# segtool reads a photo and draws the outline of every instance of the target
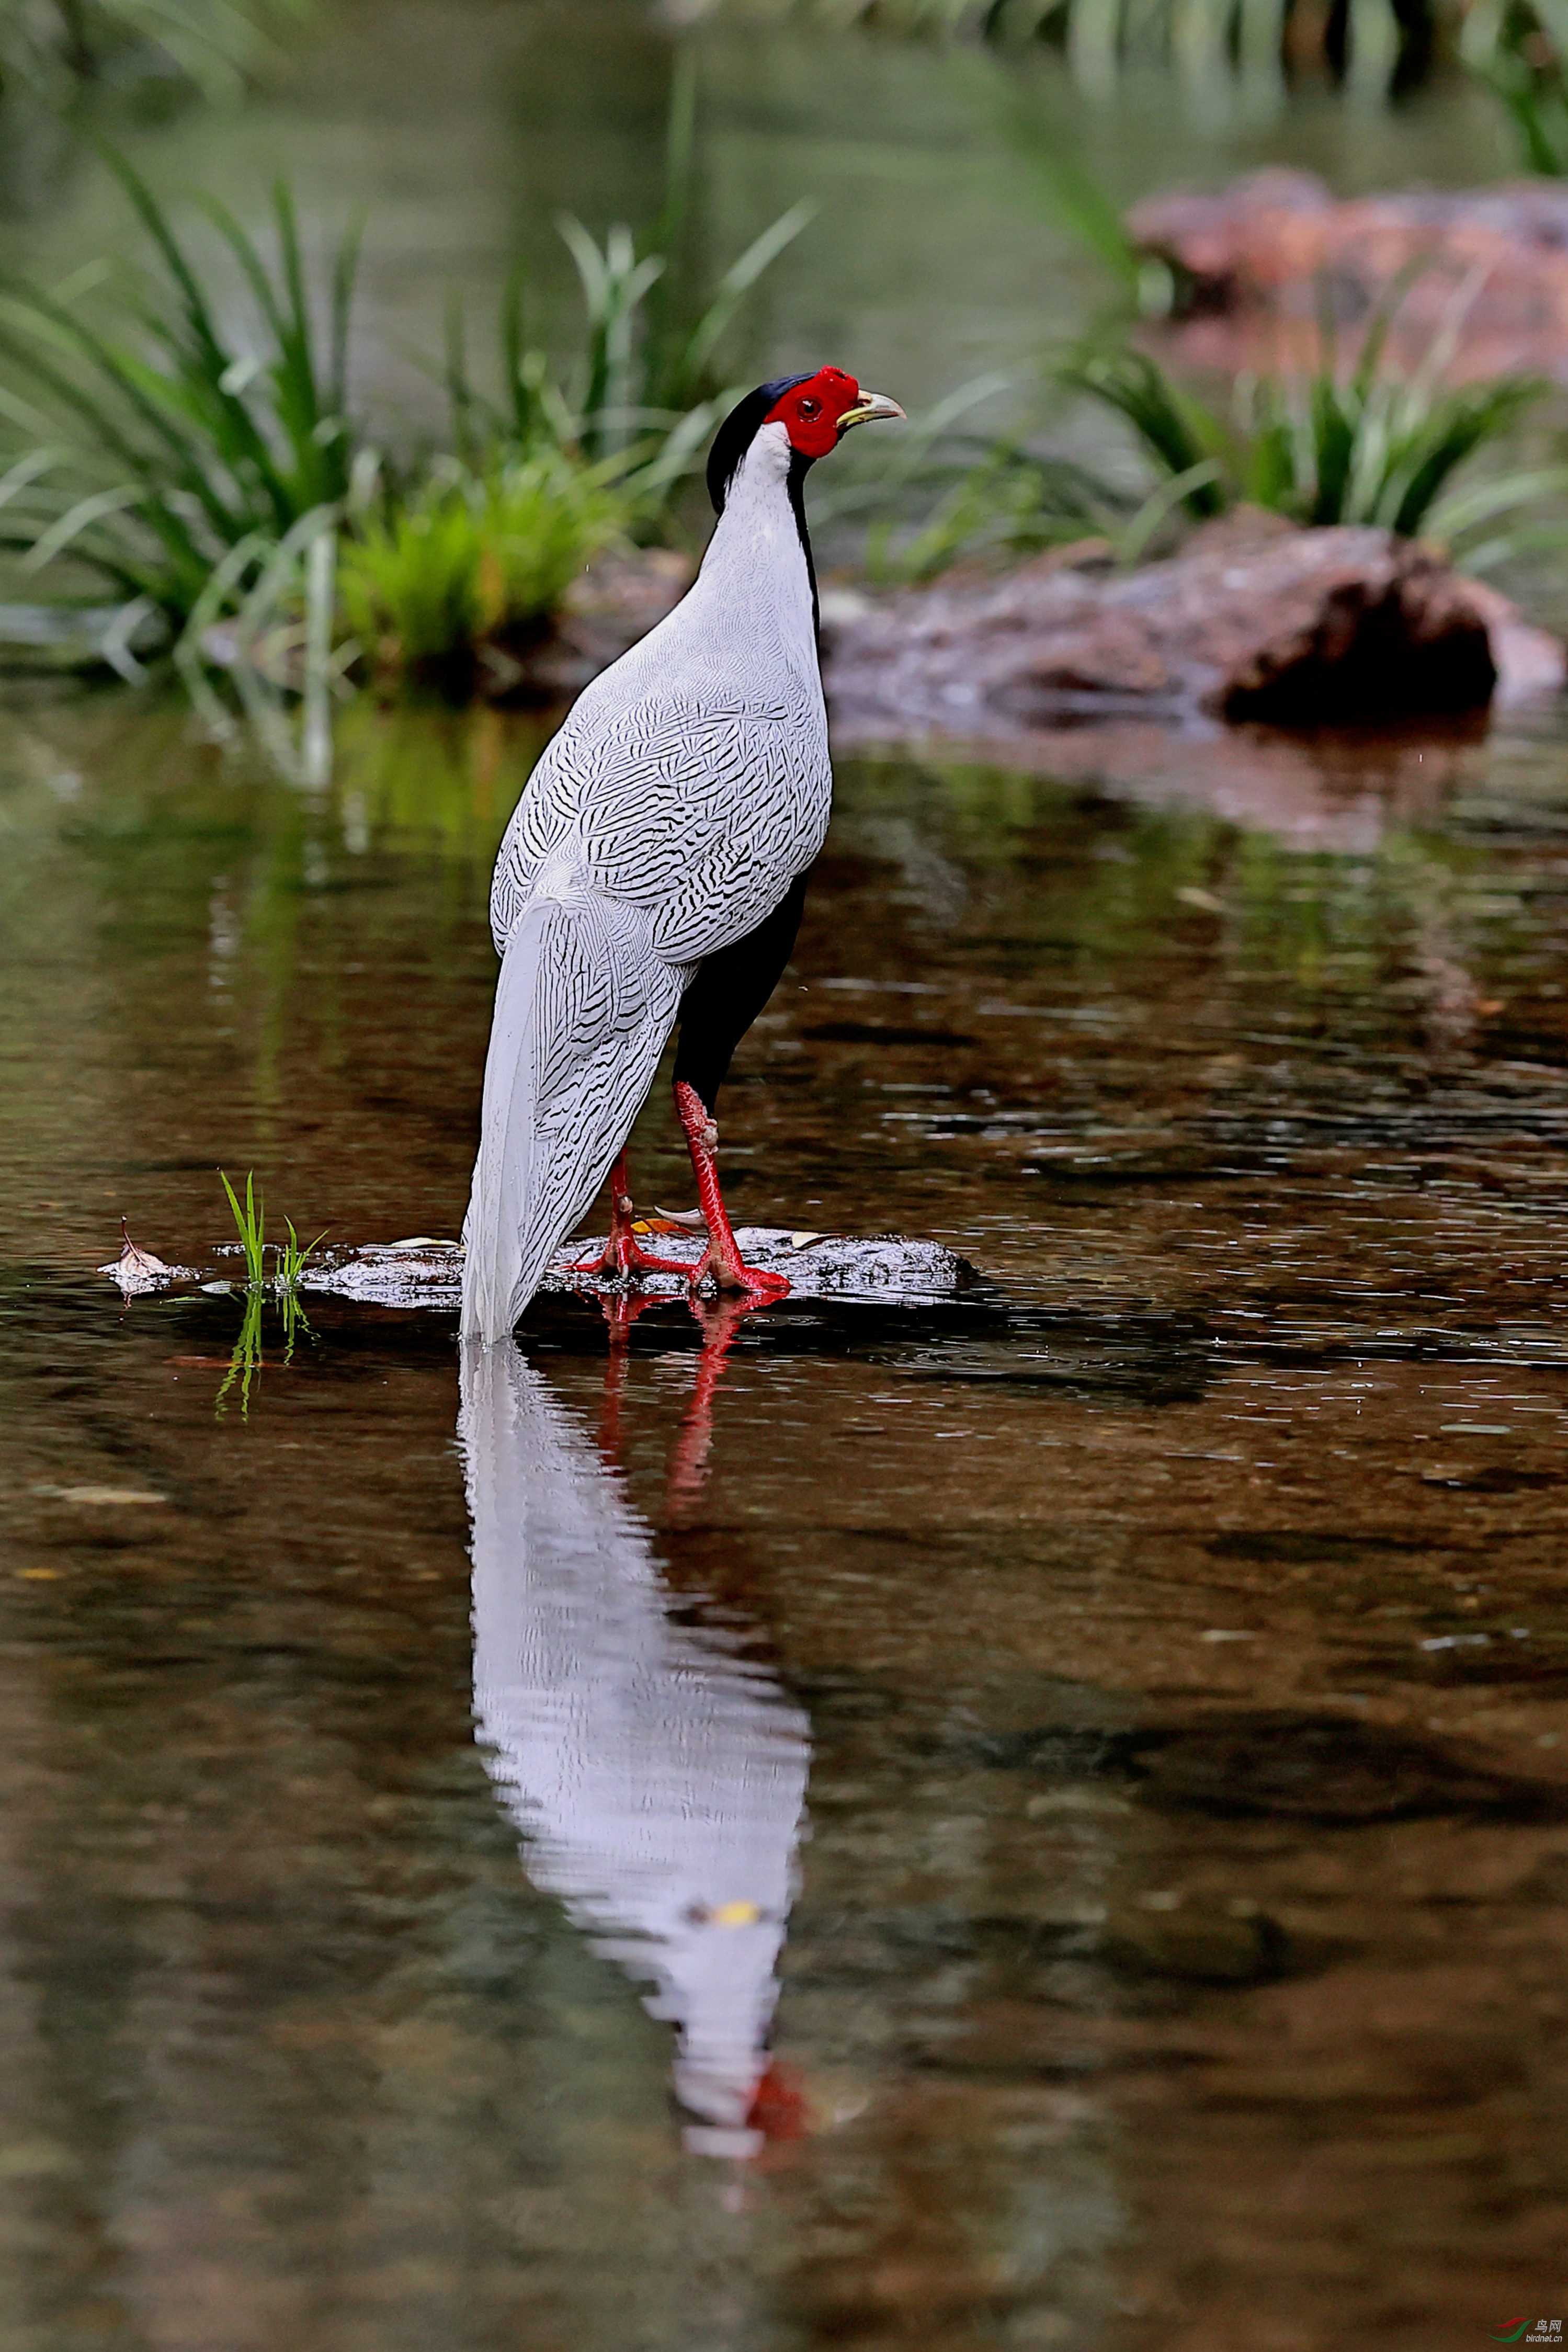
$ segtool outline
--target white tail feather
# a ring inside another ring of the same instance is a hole
[[[541,945],[554,902],[538,901],[527,908],[508,942],[498,982],[483,1086],[480,1144],[473,1172],[469,1205],[464,1226],[465,1255],[461,1326],[463,1332],[490,1340],[505,1336],[512,1327],[511,1301],[521,1272],[521,1244],[533,1152],[533,1115],[537,1084],[535,1019]]]
[[[646,1096],[677,1012],[686,972],[652,954],[642,913],[590,888],[570,887],[529,900],[512,929],[502,960],[484,1080],[481,1136],[467,1218],[462,1329],[468,1335],[492,1341],[510,1332],[558,1249],[605,1180]]]

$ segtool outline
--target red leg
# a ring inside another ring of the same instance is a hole
[[[648,1255],[641,1247],[632,1228],[634,1202],[630,1192],[626,1150],[623,1148],[611,1176],[611,1228],[605,1248],[599,1259],[573,1264],[567,1271],[606,1280],[637,1280],[649,1273],[675,1273],[688,1277],[693,1269],[689,1262],[665,1260]]]
[[[721,1291],[741,1292],[762,1302],[784,1297],[791,1290],[787,1278],[744,1266],[721,1196],[716,1165],[718,1129],[693,1087],[681,1081],[674,1088],[676,1108],[685,1133],[698,1185],[700,1204],[709,1234],[708,1249],[693,1281],[711,1272]]]

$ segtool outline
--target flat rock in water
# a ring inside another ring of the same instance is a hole
[[[341,1251],[322,1250],[301,1276],[300,1290],[329,1293],[359,1303],[390,1307],[455,1309],[460,1302],[463,1248],[459,1242],[417,1237],[404,1241]]]
[[[832,1297],[888,1304],[903,1298],[916,1304],[952,1297],[979,1279],[971,1265],[937,1243],[890,1236],[859,1239],[771,1228],[741,1227],[736,1235],[747,1265],[788,1277],[793,1299]],[[300,1287],[384,1307],[452,1309],[459,1303],[463,1251],[458,1243],[418,1239],[325,1255],[310,1269]],[[541,1286],[545,1291],[614,1289],[567,1271],[574,1260],[595,1258],[605,1246],[602,1237],[569,1244]],[[705,1235],[657,1234],[645,1239],[649,1253],[695,1265],[705,1246]],[[684,1293],[684,1277],[674,1274],[649,1276],[641,1287],[645,1295],[675,1297]]]
[[[1545,632],[1530,626],[1499,593],[1459,573],[1432,549],[1371,526],[1299,529],[1277,517],[1246,509],[1196,530],[1176,557],[1128,572],[1111,569],[1103,545],[1057,551],[999,578],[961,578],[879,598],[829,627],[824,675],[837,740],[930,732],[1005,738],[1077,718],[1142,715],[1177,720],[1202,714],[1295,724],[1456,712],[1562,686],[1564,649]]]
[[[893,1235],[857,1238],[785,1229],[741,1226],[735,1235],[746,1265],[789,1279],[792,1298],[836,1297],[889,1302],[901,1297],[921,1302],[951,1297],[980,1279],[972,1265],[937,1243]],[[645,1244],[650,1254],[696,1265],[707,1246],[705,1234],[648,1235]],[[583,1276],[570,1276],[565,1270],[574,1260],[594,1258],[605,1246],[602,1239],[573,1244],[557,1260],[557,1269],[542,1287],[562,1289],[587,1286]],[[651,1295],[683,1295],[687,1284],[680,1275],[650,1276],[644,1286]]]

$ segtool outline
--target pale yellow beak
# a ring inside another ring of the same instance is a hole
[[[872,421],[886,420],[907,420],[905,412],[896,401],[880,394],[863,393],[857,404],[843,413],[837,421],[839,434],[853,426]]]

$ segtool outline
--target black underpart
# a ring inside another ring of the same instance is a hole
[[[799,928],[808,877],[803,874],[793,883],[784,898],[753,931],[703,961],[682,997],[679,1011],[679,1036],[672,1082],[690,1085],[710,1115],[736,1047],[771,997],[793,950]]]

